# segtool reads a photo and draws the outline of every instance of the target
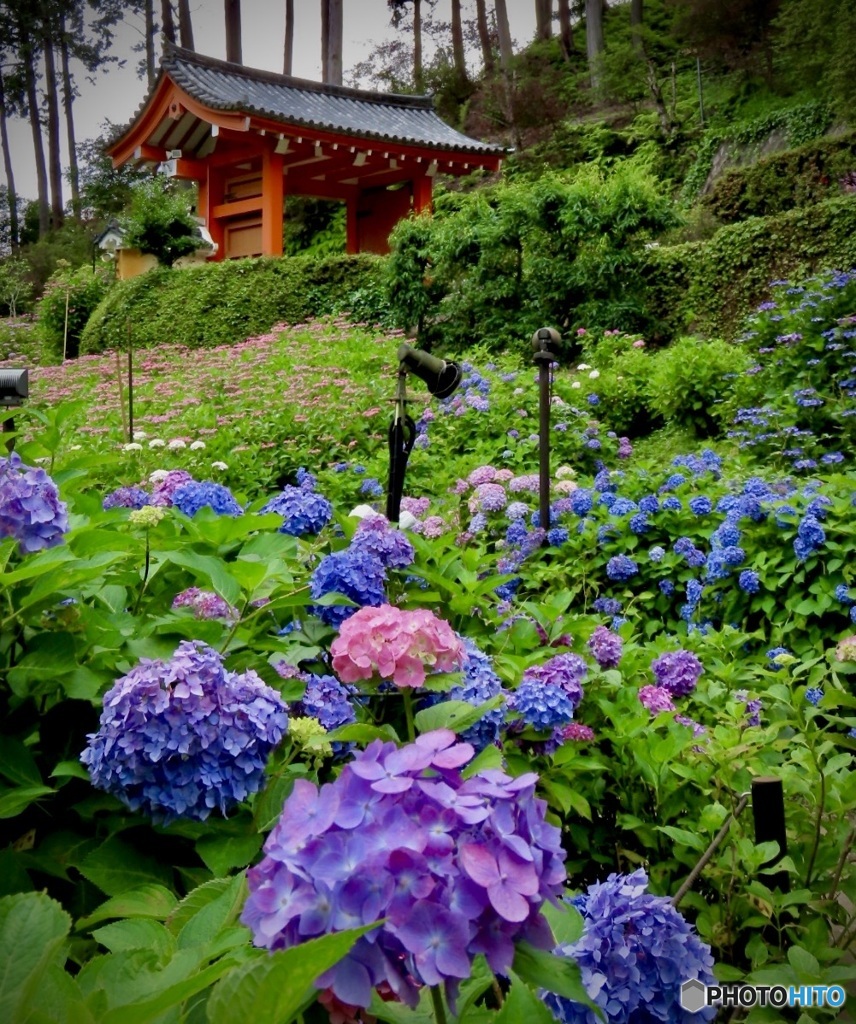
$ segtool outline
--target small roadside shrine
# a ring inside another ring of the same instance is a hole
[[[497,171],[505,149],[475,140],[451,128],[436,114],[430,97],[385,94],[317,83],[224,62],[167,43],[158,80],[126,130],[106,149],[114,164],[160,165],[169,176],[198,182],[198,213],[216,247],[214,259],[283,254],[284,197],[295,194],[345,202],[347,213],[347,253],[387,252],[389,231],[411,211],[430,210],[433,178],[437,174],[465,175],[478,168]]]

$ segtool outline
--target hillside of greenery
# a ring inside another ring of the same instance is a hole
[[[305,209],[300,254],[186,269],[162,267],[124,284],[84,257],[50,274],[33,314],[0,324],[0,369],[30,367],[30,400],[7,417],[0,488],[0,1020],[16,1024],[620,1024],[801,1023],[853,1020],[856,979],[856,488],[856,188],[847,31],[856,21],[850,2],[829,19],[818,0],[730,4],[731,25],[706,0],[648,1],[643,38],[631,31],[626,4],[609,7],[597,98],[586,59],[545,40],[518,56],[512,110],[498,110],[488,75],[474,90],[435,67],[439,101],[469,130],[496,125],[517,149],[500,179],[441,183],[433,216],[400,223],[388,258],[331,253],[336,220]],[[389,523],[390,424],[404,338],[459,364],[454,393],[433,399],[416,373],[406,376],[405,432],[412,431],[398,522]],[[763,985],[782,1002],[736,1008],[684,1003],[683,983]],[[545,427],[530,335],[544,325],[558,328]],[[699,124],[698,66],[703,70],[704,125]]]

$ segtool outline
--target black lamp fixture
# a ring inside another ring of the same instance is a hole
[[[555,329],[543,327],[533,333],[531,341],[534,354],[533,358],[539,370],[539,506],[540,526],[546,531],[550,529],[550,422],[551,400],[551,364],[557,357],[555,353],[561,342],[561,336]]]
[[[28,369],[0,369],[0,411],[17,407],[23,404],[29,393],[28,382]],[[11,415],[3,418],[2,423],[2,432],[14,434],[14,421]],[[14,447],[14,437],[10,437],[6,442],[6,449],[11,452]]]
[[[397,354],[399,365],[394,403],[394,415],[388,434],[390,461],[386,514],[389,522],[399,522],[400,508],[407,462],[416,437],[415,423],[407,412],[406,379],[409,370],[425,382],[431,395],[441,399],[449,397],[457,388],[461,379],[461,369],[456,363],[441,359],[402,343]]]

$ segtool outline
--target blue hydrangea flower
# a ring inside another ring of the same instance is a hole
[[[346,687],[333,675],[317,675],[311,674],[307,677],[305,694],[292,708],[293,714],[315,718],[328,732],[345,725],[354,723],[356,719],[355,710],[350,698],[357,690],[353,687]]]
[[[268,755],[288,729],[287,709],[279,694],[250,669],[240,674],[225,669],[220,654],[201,642],[182,641],[170,661],[144,659],[105,693],[99,731],[88,736],[89,744],[80,757],[96,787],[114,794],[133,811],[141,810],[163,824],[181,817],[205,820],[215,808],[224,813],[261,787]]]
[[[385,516],[377,515],[367,517],[361,520],[351,541],[352,548],[368,552],[376,557],[385,568],[405,568],[413,563],[415,556],[413,545],[403,532],[389,523]]]
[[[704,515],[712,512],[712,503],[710,499],[705,496],[697,496],[690,499],[689,504],[690,510],[696,515]]]
[[[25,465],[17,453],[13,452],[6,458],[0,458],[0,537],[13,537],[18,543],[21,553],[28,553],[56,546],[61,543],[69,527],[66,504],[60,500],[57,487],[48,474],[41,468],[35,468]]]
[[[813,516],[806,515],[799,524],[796,537],[793,543],[795,553],[801,561],[806,559],[809,555],[822,547],[826,540],[825,532],[819,521]]]
[[[525,674],[520,683],[508,700],[509,707],[520,714],[525,724],[541,731],[553,729],[572,722],[574,711],[574,704],[569,695],[563,687],[555,683],[546,683],[539,679],[530,677]]]
[[[469,638],[461,637],[466,651],[461,667],[463,679],[445,694],[430,694],[426,700],[426,706],[434,705],[444,699],[463,701],[477,707],[504,693],[501,681],[494,669],[492,659],[487,655]],[[459,733],[461,740],[471,744],[477,752],[499,741],[506,716],[505,706],[486,712],[478,722]]]
[[[707,985],[715,984],[711,951],[668,899],[648,893],[646,872],[641,868],[629,876],[611,874],[606,881],[589,886],[584,900],[575,902],[584,918],[584,933],[576,942],[558,948],[555,954],[573,959],[580,966],[582,984],[609,1024],[701,1024],[714,1018],[717,1011],[714,1006],[690,1015],[680,1007],[680,988],[685,981],[696,979]],[[542,997],[560,1024],[591,1024],[600,1018],[581,1004],[546,991]]]
[[[373,478],[366,478],[361,482],[360,489],[360,493],[372,497],[380,497],[383,493],[383,488],[377,479]]]
[[[681,511],[683,507],[682,501],[677,496],[667,496],[662,503],[662,509],[669,511]]]
[[[581,517],[586,515],[591,511],[593,502],[591,491],[579,488],[570,495],[571,507],[572,511],[577,515]]]
[[[812,705],[817,706],[824,695],[823,689],[818,687],[811,687],[806,689],[804,696],[806,701]]]
[[[654,495],[648,495],[639,500],[639,510],[644,513],[652,514],[659,511],[660,505],[658,498]]]
[[[237,516],[242,514],[243,510],[234,498],[230,490],[223,485],[208,481],[199,482],[193,479],[179,486],[173,493],[171,499],[172,505],[191,518],[203,507],[210,507],[216,514]]]
[[[638,510],[637,504],[632,500],[622,497],[616,497],[610,506],[610,513],[617,516],[623,516]]]
[[[333,507],[328,500],[308,487],[287,485],[280,493],[268,501],[260,510],[260,514],[275,513],[283,516],[283,522],[278,531],[291,536],[313,535],[318,533],[333,519]],[[304,480],[311,475],[307,473]]]
[[[560,527],[554,527],[548,531],[547,536],[548,542],[551,546],[560,547],[568,541],[569,537],[567,529]]]
[[[621,554],[609,559],[606,569],[607,577],[611,580],[623,582],[631,578],[638,573],[638,566],[636,562],[625,555]]]
[[[642,535],[649,531],[650,525],[647,515],[643,513],[638,513],[631,517],[629,523],[629,530],[636,535]]]
[[[835,597],[838,601],[847,605],[850,605],[854,603],[854,599],[850,597],[850,589],[847,584],[838,584],[835,589]]]
[[[767,651],[766,655],[768,662],[767,667],[773,671],[779,671],[784,669],[785,665],[779,660],[780,656],[790,656],[791,652],[786,647],[777,647]]]
[[[666,596],[673,596],[675,592],[675,584],[670,580],[664,579],[659,581],[658,586],[662,593]]]
[[[745,570],[738,576],[738,585],[746,594],[756,594],[760,589],[760,579],[758,573],[752,570]]]
[[[102,508],[106,510],[116,507],[123,507],[133,509],[139,509],[150,503],[150,495],[144,490],[134,486],[120,487],[109,494],[102,500]]]
[[[520,544],[526,539],[528,532],[525,522],[518,519],[509,524],[505,536],[506,540],[509,545],[516,545]]]
[[[386,574],[383,564],[373,553],[353,547],[331,553],[324,558],[315,569],[310,580],[310,594],[314,600],[329,594],[338,593],[355,602],[357,606],[380,607],[386,600],[385,590]],[[354,606],[336,605],[312,605],[311,609],[323,622],[337,628],[358,609]]]
[[[665,551],[662,546],[656,545],[651,548],[648,553],[651,561],[658,563],[662,560],[665,555]]]

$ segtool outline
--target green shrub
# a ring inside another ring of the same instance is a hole
[[[56,356],[76,357],[80,349],[82,336],[90,316],[108,292],[112,283],[112,276],[109,271],[100,267],[94,270],[87,265],[73,270],[62,268],[52,275],[36,308],[38,331],[44,346]]]
[[[160,178],[140,183],[133,188],[127,215],[123,219],[126,246],[154,256],[162,266],[171,267],[178,259],[195,251],[202,243],[197,230],[197,222],[191,212],[191,193],[186,190],[175,191]]]
[[[814,203],[841,194],[841,178],[856,168],[854,155],[855,131],[837,137],[829,138],[765,158],[746,168],[730,170],[720,178],[702,202],[719,220],[728,223],[754,216],[769,216]]]
[[[668,338],[687,331],[733,338],[739,331],[740,322],[768,295],[771,281],[782,277],[805,278],[825,269],[856,267],[856,196],[844,196],[773,217],[748,219],[722,228],[710,240],[648,250],[645,271],[649,287],[649,318],[658,323],[660,336]]]
[[[664,417],[660,409],[655,410],[651,395],[651,377],[657,365],[657,359],[643,350],[631,349],[621,352],[602,370],[597,381],[597,390],[600,400],[597,410],[598,418],[620,435],[636,438],[647,435],[664,425]]]
[[[381,259],[368,255],[349,257],[341,255],[320,260],[303,257],[267,257],[211,263],[174,272],[161,267],[117,285],[94,312],[82,338],[82,351],[94,352],[126,344],[128,323],[132,323],[134,345],[145,347],[173,340],[194,348],[234,343],[254,334],[266,332],[278,322],[297,323],[310,317],[350,311],[350,295],[359,293],[359,316],[365,320],[379,319],[383,312],[382,297],[373,283],[377,281]],[[371,310],[371,294],[377,296],[377,310]]]
[[[703,341],[696,338],[682,338],[653,356],[654,365],[648,383],[650,408],[658,415],[681,428],[689,428],[702,438],[719,435],[728,417],[728,411],[724,404],[731,394],[735,377],[748,367],[750,359],[745,351],[731,344],[717,340]]]

